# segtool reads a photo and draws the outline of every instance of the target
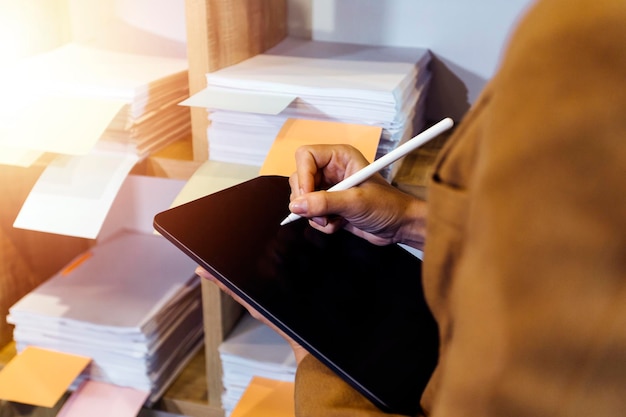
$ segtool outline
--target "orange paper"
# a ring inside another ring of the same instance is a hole
[[[370,163],[374,160],[382,131],[382,127],[337,122],[301,119],[287,119],[278,134],[260,170],[260,175],[275,175],[290,176],[296,169],[295,159],[294,155],[297,148],[303,145],[322,144],[349,144],[359,149]]]
[[[31,346],[24,349],[23,352],[14,357],[0,372],[0,399],[44,407],[53,407],[68,389],[75,379],[90,362],[91,358],[53,351]]]
[[[238,403],[231,413],[230,417],[295,417],[294,400],[294,382],[280,381],[254,376],[242,396]]]

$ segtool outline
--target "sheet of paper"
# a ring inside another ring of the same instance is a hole
[[[13,225],[13,227],[92,239],[97,237],[111,205],[122,183],[139,158],[135,155],[122,153],[94,150],[86,155],[80,156],[61,155],[51,162],[41,175],[26,199]]]
[[[0,112],[0,145],[14,148],[71,155],[83,155],[89,152],[111,123],[115,117],[127,103],[119,100],[55,95],[45,95],[41,96],[23,96],[12,106],[0,106],[9,110]]]
[[[185,180],[131,174],[127,177],[114,200],[103,224],[97,240],[102,243],[122,229],[132,230],[141,233],[150,234],[154,232],[153,222],[155,213],[168,209],[186,184]]]
[[[202,164],[195,172],[172,203],[171,208],[235,185],[258,176],[259,171],[259,167],[250,165],[213,161],[209,160]]]
[[[0,398],[10,401],[45,407],[53,407],[70,386],[76,378],[91,361],[88,357],[68,354],[31,346],[26,348],[23,352],[14,357],[0,372]]]
[[[294,155],[297,148],[303,145],[320,144],[348,144],[352,145],[361,151],[369,162],[374,161],[382,129],[381,127],[337,122],[300,119],[287,119],[276,138],[260,170],[260,175],[277,175],[290,176],[296,169],[295,159]]]
[[[10,94],[2,96],[2,104],[7,97],[12,99],[24,93],[29,94],[47,93],[68,96],[96,97],[117,99],[129,103],[139,96],[147,93],[153,84],[157,84],[171,75],[186,72],[189,64],[186,59],[168,57],[133,54],[82,45],[75,43],[69,43],[57,48],[28,58],[0,71],[0,85],[10,88]]]
[[[231,413],[230,417],[295,417],[294,392],[294,382],[280,381],[259,377],[253,377],[250,383],[242,396],[240,401]]]
[[[258,321],[248,314],[244,314],[235,327],[224,341],[219,345],[218,350],[224,362],[230,365],[242,365],[250,370],[250,374],[278,380],[287,380],[293,381],[297,365],[292,349],[286,341],[268,326]],[[224,366],[225,374],[228,367]]]
[[[296,363],[293,351],[285,340],[274,331],[248,314],[244,314],[237,324],[218,348],[223,369],[223,380],[224,390],[222,396],[222,406],[227,412],[231,411],[239,401],[244,391],[254,376],[272,379],[272,380],[294,382],[296,370]]]
[[[226,86],[236,80],[240,87],[252,89],[261,86],[268,92],[278,92],[290,94],[313,94],[335,96],[342,91],[350,90],[365,99],[375,97],[391,99],[394,91],[406,81],[408,75],[416,72],[416,61],[419,67],[421,61],[428,61],[429,57],[426,49],[412,48],[398,48],[379,46],[318,42],[293,38],[287,38],[271,49],[234,65],[206,74],[207,84],[215,86]]]
[[[297,97],[294,95],[274,93],[253,92],[242,90],[233,90],[209,86],[179,104],[183,105],[213,109],[229,110],[265,114],[277,115],[285,109]]]
[[[16,148],[71,155],[85,155],[105,133],[123,142],[131,141],[139,153],[145,152],[177,135],[185,135],[183,124],[176,124],[176,120],[189,120],[183,109],[175,104],[188,96],[187,59],[125,53],[77,44],[69,43],[58,48],[32,56],[0,69],[0,145]],[[170,109],[179,110],[179,117],[165,118]],[[175,127],[180,127],[182,132],[176,132]]]
[[[96,245],[85,254],[79,255],[76,259],[9,308],[11,322],[23,318],[33,318],[41,324],[48,323],[50,327],[47,335],[51,337],[64,330],[69,334],[77,323],[84,323],[77,327],[85,332],[91,329],[103,332],[99,342],[104,345],[106,341],[115,340],[117,333],[130,333],[142,328],[154,318],[175,294],[188,292],[196,264],[161,237],[148,234],[123,231],[105,242]],[[65,326],[61,330],[51,323],[65,322]],[[80,340],[80,335],[74,335],[74,339],[65,341],[71,346],[72,341]],[[106,301],[100,299],[104,294]]]
[[[57,415],[59,417],[83,417],[87,416],[94,417],[135,417],[148,397],[149,393],[131,388],[118,386],[101,382],[86,380],[67,400]]]

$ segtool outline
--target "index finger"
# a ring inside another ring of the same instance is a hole
[[[305,145],[298,148],[295,153],[296,165],[296,174],[298,186],[297,195],[303,194],[315,191],[318,184],[322,178],[322,171],[332,158],[332,152],[328,146]]]
[[[341,181],[367,164],[368,162],[358,149],[350,145],[306,145],[296,149],[296,177],[298,185],[298,195],[328,188]]]

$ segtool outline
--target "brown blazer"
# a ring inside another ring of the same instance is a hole
[[[439,365],[421,400],[425,411],[431,416],[626,416],[626,0],[544,0],[533,6],[521,21],[510,42],[500,68],[441,153],[429,192],[428,231],[423,270],[427,299],[440,326],[441,348]],[[298,369],[296,381],[296,415],[301,416],[377,416],[383,414],[313,358],[308,356]]]

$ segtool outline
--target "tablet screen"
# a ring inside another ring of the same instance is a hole
[[[289,186],[287,177],[262,176],[241,184],[160,213],[155,218],[155,228],[163,235],[254,307],[384,411],[414,414],[418,411],[421,393],[433,370],[437,359],[437,328],[423,297],[421,282],[421,261],[398,245],[376,246],[343,230],[330,235],[314,230],[304,218],[280,227],[280,221],[288,214]]]

